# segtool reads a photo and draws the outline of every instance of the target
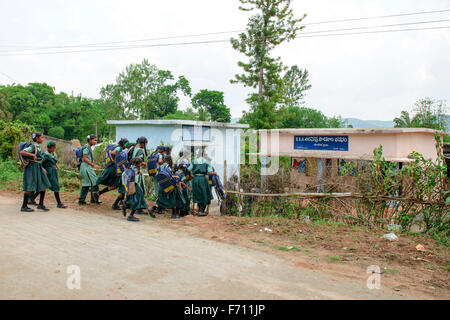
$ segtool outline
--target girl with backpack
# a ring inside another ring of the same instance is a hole
[[[44,206],[45,192],[50,186],[50,181],[48,180],[47,173],[42,166],[43,157],[41,152],[40,145],[43,141],[43,135],[41,132],[37,132],[32,135],[33,142],[27,147],[20,151],[20,156],[30,159],[30,160],[24,171],[23,180],[23,188],[24,194],[23,203],[21,209],[22,212],[33,212],[34,210],[28,207],[28,201],[33,193],[40,194],[40,200],[37,209],[45,211],[50,211]]]
[[[119,194],[112,207],[113,210],[121,210],[119,204],[124,198],[124,190],[120,188],[122,184],[121,182],[121,178],[117,176],[116,171],[115,159],[117,154],[121,152],[125,149],[129,147],[130,144],[127,138],[123,138],[118,142],[118,146],[110,152],[110,156],[112,164],[105,168],[97,180],[96,185],[105,185],[106,187],[99,192],[99,197],[103,194],[116,189],[119,188]]]
[[[158,158],[157,165],[157,173],[159,173],[162,165],[164,164],[164,159],[166,156],[170,156],[171,150],[171,148],[166,146],[158,146],[155,152]],[[154,192],[156,196],[158,196],[160,187],[155,174],[155,176],[151,177],[153,178],[153,182]],[[151,209],[152,212],[156,212],[158,214],[163,214],[163,212],[160,207],[156,204]]]
[[[146,148],[148,141],[149,140],[145,137],[141,137],[137,139],[136,144],[132,150],[130,150],[131,154],[129,157],[130,161],[135,158],[138,157],[142,159],[143,163],[142,165],[146,166],[145,160],[147,156],[147,152]]]
[[[131,163],[133,159],[138,158],[142,159],[141,167],[146,167],[146,164],[147,165],[145,161],[147,156],[147,151],[146,147],[148,142],[147,138],[142,136],[142,137],[137,138],[136,145],[129,150],[129,156],[131,168],[134,169],[136,166]],[[146,192],[146,190],[144,181],[144,177],[142,174],[142,183],[141,185],[144,196]],[[137,209],[137,214],[147,214],[141,209]]]
[[[180,218],[179,212],[181,208],[185,207],[185,201],[183,196],[178,187],[173,188],[173,190],[168,193],[164,192],[160,185],[158,194],[158,198],[156,203],[157,207],[161,210],[168,209],[172,209],[172,214],[171,218],[174,219]],[[172,175],[172,168],[173,164],[171,156],[165,156],[164,162],[160,167],[160,172],[164,170],[170,175]],[[181,180],[180,177],[176,176],[178,182]]]
[[[88,205],[85,201],[86,197],[89,192],[89,189],[91,189],[91,203],[100,204],[98,193],[97,176],[94,170],[100,169],[99,165],[95,165],[92,151],[91,147],[97,144],[97,135],[88,135],[87,138],[87,144],[82,147],[82,156],[81,160],[80,171],[82,186],[81,190],[78,205]]]
[[[192,189],[190,185],[191,174],[187,168],[188,164],[187,159],[181,158],[178,162],[176,174],[180,177],[180,185],[183,198],[185,202],[183,206],[179,208],[180,210],[179,216],[183,217],[189,215],[191,199]]]
[[[140,220],[133,215],[146,209],[148,212],[148,207],[145,198],[145,187],[144,176],[141,168],[145,166],[144,160],[140,157],[136,157],[131,160],[131,168],[125,171],[122,175],[122,184],[127,193],[126,202],[126,206],[122,205],[123,215],[126,216],[126,211],[127,207],[132,210],[126,220],[136,222]],[[151,217],[156,218],[152,212]],[[133,187],[130,187],[132,183]]]
[[[47,173],[47,177],[50,183],[49,189],[54,192],[54,195],[57,202],[57,208],[64,209],[68,207],[61,202],[59,193],[60,189],[58,175],[59,166],[58,165],[57,154],[55,153],[56,147],[56,141],[48,141],[47,144],[47,150],[42,154],[43,160],[42,165],[44,169],[45,169]],[[35,193],[31,198],[31,204],[35,199],[39,193]]]

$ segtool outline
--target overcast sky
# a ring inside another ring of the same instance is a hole
[[[364,119],[391,120],[404,109],[411,109],[417,99],[427,96],[450,101],[450,29],[391,33],[302,38],[283,45],[274,52],[288,65],[296,64],[309,70],[312,89],[306,94],[306,106],[318,109],[330,116],[339,115]],[[244,29],[249,15],[238,10],[239,0],[213,0],[129,1],[105,0],[50,1],[0,0],[0,55],[13,50],[7,46],[51,46],[132,40]],[[239,70],[236,63],[244,58],[227,43],[222,43],[133,49],[127,50],[49,55],[36,55],[34,50],[25,56],[0,56],[0,84],[13,83],[2,72],[23,84],[31,82],[46,82],[60,91],[98,98],[101,87],[114,82],[117,75],[130,63],[139,63],[145,58],[160,68],[171,70],[175,76],[184,75],[190,82],[194,93],[202,89],[220,90],[225,92],[225,102],[231,109],[232,117],[240,117],[243,110],[248,108],[245,101],[249,90],[238,84],[231,85],[229,81]],[[304,23],[342,19],[450,9],[450,0],[292,0],[292,7],[296,16],[307,14]],[[354,22],[326,24],[307,26],[303,32],[439,20],[450,20],[450,12]],[[150,43],[186,42],[230,38],[230,33],[212,36],[155,41]],[[416,28],[438,26],[450,26],[450,21],[437,24],[413,25],[402,28]],[[182,110],[189,106],[189,100],[182,99]]]

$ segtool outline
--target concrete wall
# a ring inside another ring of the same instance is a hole
[[[46,145],[48,141],[55,141],[57,145],[56,150],[58,156],[58,160],[72,167],[76,167],[76,160],[75,151],[76,147],[80,146],[80,142],[78,140],[68,141],[48,136],[44,135],[43,138],[43,142],[41,145],[41,150],[43,151],[47,150]]]
[[[427,159],[436,159],[437,155],[434,136],[432,132],[384,132],[380,131],[379,133],[360,133],[356,132],[338,133],[339,132],[321,134],[315,133],[309,133],[305,135],[349,135],[349,151],[343,151],[298,150],[294,150],[294,139],[295,135],[304,135],[302,132],[296,133],[288,133],[280,132],[279,135],[272,133],[261,135],[261,147],[262,153],[266,152],[271,153],[279,151],[281,155],[288,153],[297,156],[307,156],[325,158],[329,157],[336,158],[342,157],[365,158],[371,158],[373,155],[373,150],[381,144],[383,147],[383,154],[385,158],[400,159],[407,159],[409,154],[414,151],[421,153]]]

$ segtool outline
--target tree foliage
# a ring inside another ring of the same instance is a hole
[[[13,120],[12,119],[12,115],[9,111],[10,105],[8,101],[9,96],[8,93],[4,92],[0,92],[0,120],[9,121]]]
[[[313,109],[304,107],[292,106],[280,108],[280,123],[277,125],[281,128],[341,128],[345,127],[345,121],[340,117],[328,117],[318,110]]]
[[[187,96],[191,96],[191,90],[189,82],[184,76],[180,76],[175,82],[171,71],[158,69],[157,66],[150,64],[146,58],[142,63],[129,65],[117,78],[115,84],[110,84],[101,89],[101,97],[116,111],[119,118],[144,119],[154,119],[163,117],[175,113],[178,107],[179,100],[178,93],[181,93]]]
[[[446,102],[442,100],[434,100],[430,98],[423,98],[418,100],[415,104],[411,114],[407,111],[402,111],[400,117],[394,119],[395,127],[398,128],[429,128],[439,130],[447,130],[448,124],[448,117],[447,113]]]
[[[220,91],[216,91],[203,89],[192,98],[192,106],[199,111],[199,117],[207,119],[212,121],[223,122],[231,122],[231,116],[230,109],[224,105],[224,93]]]
[[[231,43],[233,48],[248,57],[248,62],[239,61],[238,65],[243,69],[243,73],[235,76],[231,83],[242,83],[245,87],[258,88],[257,92],[251,94],[247,100],[250,105],[250,112],[244,112],[244,119],[253,127],[257,129],[273,127],[273,121],[276,117],[278,103],[283,100],[283,84],[282,73],[286,68],[279,57],[272,57],[271,53],[276,47],[285,42],[289,42],[296,37],[297,32],[303,28],[300,24],[305,15],[299,19],[294,18],[290,0],[239,0],[242,5],[238,8],[243,11],[256,11],[256,15],[250,16],[246,31],[240,34],[238,39],[232,38]]]
[[[283,78],[283,92],[282,96],[284,99],[283,103],[287,106],[291,106],[298,105],[302,104],[304,97],[305,93],[304,92],[312,88],[309,82],[309,75],[308,70],[304,69],[304,70],[300,69],[297,65],[294,65],[286,72]]]
[[[31,125],[37,130],[41,131],[51,136],[68,140],[76,138],[83,140],[85,136],[96,132],[102,136],[107,135],[109,128],[106,123],[107,118],[112,119],[111,110],[103,100],[86,98],[79,96],[69,96],[63,92],[55,94],[54,89],[45,83],[31,83],[26,86],[18,85],[0,86],[0,97],[1,111],[5,111],[9,116],[9,120],[17,121]]]

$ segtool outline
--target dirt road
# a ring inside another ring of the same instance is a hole
[[[354,281],[295,266],[275,256],[248,248],[198,238],[186,233],[162,227],[149,220],[138,223],[126,222],[118,212],[117,218],[70,209],[58,210],[53,207],[51,212],[19,213],[19,199],[1,196],[0,201],[0,299],[405,299],[389,290],[368,290],[365,281]],[[80,267],[81,290],[67,288],[67,267],[73,265]]]

